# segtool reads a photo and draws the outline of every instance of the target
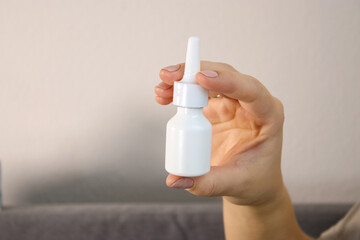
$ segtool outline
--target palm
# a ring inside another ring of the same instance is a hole
[[[221,166],[229,163],[241,153],[244,152],[251,143],[256,142],[257,137],[259,136],[260,126],[256,126],[254,119],[240,104],[238,100],[225,97],[213,98],[209,100],[209,106],[204,109],[204,115],[206,116],[213,126],[212,155],[211,164],[214,166]]]

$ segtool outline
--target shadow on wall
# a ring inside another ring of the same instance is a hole
[[[145,116],[146,121],[138,121],[145,118],[133,118],[126,128],[122,127],[114,130],[113,125],[115,120],[107,125],[108,129],[104,128],[103,122],[97,130],[102,132],[111,131],[111,134],[107,134],[105,140],[100,140],[94,139],[91,146],[86,146],[90,151],[97,153],[91,161],[95,162],[99,166],[89,171],[85,167],[81,174],[68,175],[57,180],[46,183],[39,184],[27,192],[23,193],[21,198],[23,202],[36,204],[51,203],[73,203],[96,202],[169,202],[220,201],[220,198],[197,197],[192,195],[184,190],[174,189],[169,188],[165,185],[165,181],[167,174],[164,168],[165,125],[167,120],[162,122],[150,115]],[[62,159],[54,159],[57,161]]]

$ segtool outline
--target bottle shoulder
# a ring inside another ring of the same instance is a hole
[[[176,114],[168,121],[167,125],[168,127],[179,128],[199,128],[210,129],[213,127],[212,126],[208,119],[202,114]]]

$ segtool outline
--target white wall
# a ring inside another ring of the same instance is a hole
[[[167,0],[145,1],[84,1],[57,0],[51,1],[1,0],[0,5],[0,157],[3,163],[3,192],[5,204],[20,204],[54,202],[131,201],[188,201],[198,199],[182,191],[165,188],[164,151],[165,124],[174,113],[174,106],[162,107],[155,104],[153,86],[159,82],[158,72],[161,67],[184,61],[187,37],[195,34],[202,39],[202,59],[231,63],[240,71],[257,77],[284,103],[286,111],[283,163],[285,180],[295,202],[352,202],[360,198],[360,1],[267,1],[204,1]]]

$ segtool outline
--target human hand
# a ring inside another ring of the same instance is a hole
[[[212,124],[213,128],[212,139],[211,170],[208,174],[198,177],[182,177],[169,174],[165,183],[170,187],[183,188],[196,196],[222,196],[230,202],[239,205],[254,205],[269,201],[284,189],[283,185],[280,165],[282,142],[282,130],[284,119],[283,107],[280,101],[271,95],[267,89],[255,78],[238,72],[232,66],[222,63],[202,61],[201,66],[202,71],[195,76],[198,84],[209,90],[209,101],[208,106],[204,108],[204,114]],[[181,80],[184,72],[184,63],[162,69],[160,73],[161,83],[155,87],[156,101],[160,104],[165,105],[172,102],[174,81]],[[220,94],[219,98],[213,97]]]

